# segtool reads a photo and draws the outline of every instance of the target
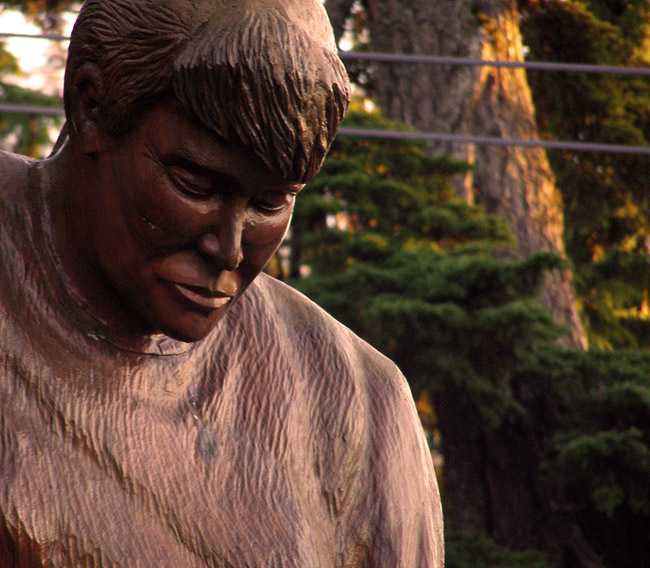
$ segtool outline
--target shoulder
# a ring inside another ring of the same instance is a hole
[[[0,179],[0,188],[10,187],[17,182],[19,183],[23,181],[29,168],[34,165],[37,161],[28,157],[7,152],[0,150],[0,171],[3,175]]]
[[[0,203],[5,204],[10,204],[20,200],[24,192],[24,187],[27,181],[27,173],[30,167],[34,165],[36,161],[27,157],[6,152],[0,150]]]
[[[272,325],[282,327],[284,341],[291,346],[297,360],[303,361],[309,376],[322,383],[329,393],[345,393],[350,399],[349,403],[359,408],[368,428],[386,430],[384,439],[387,443],[396,436],[412,434],[419,437],[421,428],[409,385],[401,372],[394,363],[298,291],[266,275],[260,275],[251,293],[271,311]],[[345,402],[340,398],[337,403]]]
[[[266,311],[270,312],[275,323],[285,328],[289,338],[295,340],[304,348],[312,348],[332,356],[340,356],[344,354],[347,365],[365,378],[375,378],[379,380],[376,388],[389,385],[392,380],[400,386],[399,393],[410,399],[408,388],[404,392],[405,380],[394,363],[300,292],[284,283],[262,273],[253,283],[250,293],[264,302]]]
[[[333,463],[340,452],[340,464],[353,464],[359,476],[349,476],[336,490],[340,492],[365,496],[365,506],[350,512],[350,520],[360,527],[370,523],[371,540],[368,544],[369,555],[378,567],[442,567],[442,515],[437,484],[430,455],[408,383],[395,364],[299,292],[268,276],[262,274],[251,291],[270,313],[274,324],[286,328],[283,335],[290,344],[298,347],[299,359],[308,362],[309,382],[320,383],[316,405],[328,419],[325,438],[335,440],[342,431],[338,444],[329,449],[328,460]]]
[[[334,342],[343,342],[344,347],[371,351],[375,355],[389,361],[366,343],[348,328],[339,322],[319,306],[299,291],[276,279],[264,274],[260,274],[251,286],[250,294],[263,300],[265,305],[265,310],[271,313],[283,326],[294,326],[302,332],[308,329],[316,332],[320,330],[330,335]]]

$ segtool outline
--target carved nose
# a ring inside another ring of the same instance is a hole
[[[209,258],[216,264],[218,269],[232,271],[236,269],[243,260],[243,253],[241,245],[241,237],[242,231],[240,223],[231,223],[231,227],[223,227],[219,230],[207,232],[201,236],[198,242],[198,248],[201,253]]]

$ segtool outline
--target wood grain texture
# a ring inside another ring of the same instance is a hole
[[[442,566],[442,520],[437,487],[431,461],[406,382],[394,365],[294,290],[262,274],[205,339],[189,345],[153,337],[149,353],[128,353],[114,344],[62,285],[50,243],[38,164],[0,154],[0,520],[0,567],[52,567],[341,567],[410,568]]]

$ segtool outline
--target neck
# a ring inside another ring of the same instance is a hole
[[[166,338],[156,337],[156,330],[147,327],[138,319],[133,316],[106,277],[93,252],[93,239],[97,237],[90,229],[96,221],[96,216],[103,213],[97,204],[101,197],[98,192],[101,187],[101,181],[95,157],[82,154],[68,141],[53,157],[43,162],[43,183],[48,220],[43,221],[50,224],[53,249],[59,266],[65,292],[75,301],[86,318],[94,320],[101,338],[127,351],[149,352],[152,342],[159,343]],[[163,351],[160,347],[155,346],[153,352]]]

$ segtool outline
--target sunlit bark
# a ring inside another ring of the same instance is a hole
[[[576,526],[551,513],[548,498],[535,480],[541,449],[534,446],[533,423],[476,438],[468,433],[454,393],[444,388],[435,401],[443,437],[445,514],[447,528],[465,531],[483,531],[512,548],[544,548],[557,563],[569,557],[576,559],[575,566],[601,566]],[[378,99],[384,114],[426,131],[520,139],[537,138],[533,103],[524,70],[465,66],[380,63],[374,70]],[[375,52],[408,53],[519,61],[524,60],[516,4],[510,0],[485,0],[473,3],[459,0],[363,0],[368,14],[371,48]],[[561,197],[544,150],[509,146],[466,145],[441,143],[433,146],[433,152],[449,152],[472,163],[476,167],[458,183],[458,192],[468,201],[483,204],[488,211],[508,218],[517,244],[507,254],[521,259],[539,251],[552,251],[564,257],[563,208]],[[586,347],[585,334],[579,320],[569,271],[550,273],[540,299],[557,321],[571,330],[565,344],[578,349]],[[345,0],[327,0],[326,5],[338,22],[350,3]]]
[[[376,66],[375,73],[378,99],[385,114],[425,131],[510,138],[533,139],[537,137],[532,99],[524,70],[450,65],[398,64],[381,63]],[[488,0],[472,4],[459,0],[426,1],[416,0],[366,0],[372,50],[380,52],[426,54],[519,61],[524,60],[515,2],[508,0]],[[564,256],[562,199],[543,150],[531,148],[440,143],[433,146],[435,152],[449,152],[474,164],[476,168],[457,184],[459,193],[468,201],[483,204],[489,212],[500,214],[509,220],[518,245],[508,253],[520,258],[539,251],[552,251]],[[571,331],[566,344],[578,348],[586,348],[585,334],[578,317],[570,273],[566,271],[550,274],[540,299],[558,321]],[[326,4],[340,32],[342,16],[351,5],[350,0],[328,0]]]

